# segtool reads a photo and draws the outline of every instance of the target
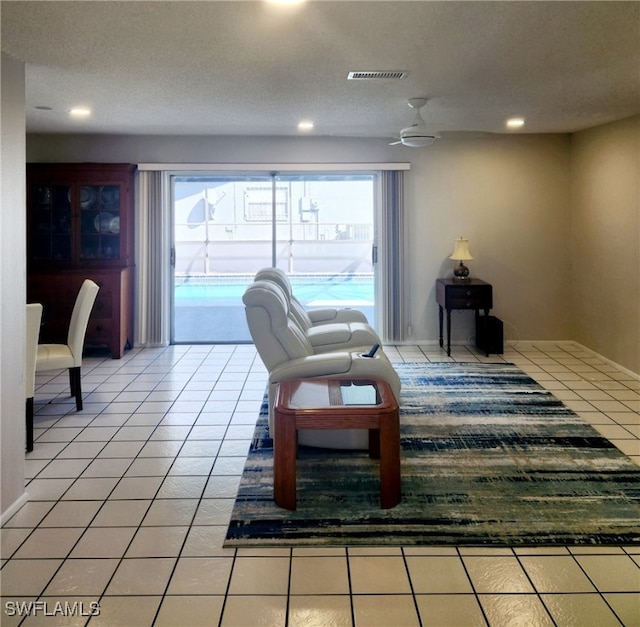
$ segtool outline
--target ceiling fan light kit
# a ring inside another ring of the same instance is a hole
[[[409,147],[426,147],[432,145],[436,140],[440,139],[440,136],[436,134],[425,134],[417,133],[412,129],[405,129],[401,132],[400,143],[403,145]]]
[[[394,145],[401,144],[405,146],[417,148],[431,146],[436,140],[440,139],[440,135],[428,129],[420,113],[420,109],[427,103],[427,98],[412,98],[408,100],[408,106],[415,110],[415,116],[413,124],[411,126],[401,130],[399,140],[389,145]]]

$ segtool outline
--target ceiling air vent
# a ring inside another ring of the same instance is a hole
[[[406,77],[407,73],[402,71],[350,71],[348,74],[348,80],[366,80],[389,79],[400,79]]]

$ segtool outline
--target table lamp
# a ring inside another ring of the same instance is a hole
[[[467,280],[469,275],[469,268],[463,264],[463,261],[472,260],[473,258],[469,252],[468,239],[461,237],[454,241],[455,246],[454,251],[449,258],[458,261],[458,265],[454,267],[454,280]]]

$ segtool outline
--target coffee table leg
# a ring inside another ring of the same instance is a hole
[[[380,459],[380,429],[369,429],[369,457],[372,459]]]
[[[399,417],[397,412],[380,418],[380,472],[381,494],[381,508],[386,509],[396,506],[401,501],[401,481],[400,458],[399,427]]]
[[[275,413],[274,420],[274,500],[277,505],[286,509],[296,510],[296,461],[297,445],[295,417]]]

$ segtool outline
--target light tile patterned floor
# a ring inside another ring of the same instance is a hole
[[[198,345],[129,351],[122,360],[87,358],[84,365],[85,410],[77,414],[68,396],[67,373],[38,378],[35,450],[26,459],[29,501],[2,529],[2,625],[180,626],[374,626],[575,625],[640,625],[640,547],[471,548],[461,547],[235,550],[221,547],[267,378],[253,346]],[[521,343],[501,356],[484,357],[465,347],[454,347],[451,360],[509,361],[519,365],[635,460],[640,461],[640,383],[592,354],[571,345]],[[449,361],[437,346],[397,346],[384,349],[395,360]]]

